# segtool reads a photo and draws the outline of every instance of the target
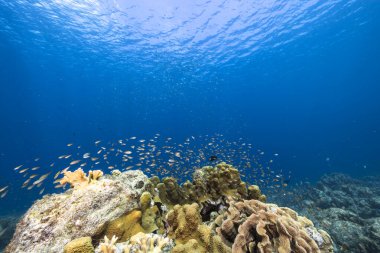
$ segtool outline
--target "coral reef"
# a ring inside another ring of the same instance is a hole
[[[165,178],[161,181],[158,177],[147,178],[141,171],[132,171],[122,172],[115,170],[109,175],[105,175],[100,171],[90,171],[88,176],[80,169],[73,172],[66,171],[60,182],[64,184],[70,184],[71,188],[60,194],[46,195],[29,209],[17,226],[15,234],[5,253],[15,252],[116,253],[157,253],[161,252],[186,253],[190,252],[209,253],[254,252],[270,253],[301,252],[312,252],[328,253],[332,252],[331,239],[326,232],[316,229],[311,221],[301,216],[291,209],[264,203],[266,198],[256,185],[248,185],[241,180],[239,171],[230,165],[222,163],[212,167],[208,166],[197,170],[193,176],[193,182],[188,181],[181,185],[172,177]]]
[[[15,234],[11,242],[7,247],[5,252],[62,252],[65,244],[76,238],[87,236],[94,238],[101,236],[108,222],[116,219],[126,213],[138,207],[139,197],[144,190],[148,180],[146,176],[140,171],[127,171],[118,176],[114,176],[102,177],[97,184],[89,184],[87,187],[83,187],[71,189],[61,194],[46,195],[40,200],[36,201],[32,207],[26,213],[17,226]]]
[[[91,237],[82,237],[73,240],[64,246],[64,253],[92,253],[94,252],[94,248],[92,244],[92,240]]]
[[[177,204],[189,204],[194,202],[201,203],[209,200],[216,201],[225,196],[233,196],[237,198],[250,199],[257,199],[266,202],[266,196],[261,193],[260,189],[256,186],[248,186],[242,181],[238,170],[232,166],[225,163],[220,163],[214,167],[206,166],[195,171],[193,175],[193,182],[187,181],[181,187],[175,178],[169,177],[165,178],[161,181],[156,177],[151,178],[151,182],[158,192],[158,198],[154,199],[168,206],[171,207]]]
[[[15,231],[17,222],[18,222],[19,218],[18,216],[11,216],[7,215],[9,216],[0,216],[0,252],[2,252],[2,251],[10,241],[12,238],[12,236]]]
[[[320,227],[329,232],[335,244],[335,252],[380,252],[380,177],[367,177],[360,180],[352,178],[346,175],[334,173],[323,176],[316,185],[302,185],[293,189],[287,193],[288,199],[283,196],[274,196],[275,202],[286,204],[294,208],[311,219]]]
[[[296,212],[288,208],[283,208],[273,204],[268,204],[255,200],[245,200],[239,202],[231,201],[227,212],[222,215],[222,221],[220,226],[216,230],[226,244],[232,245],[232,252],[302,252],[332,252],[332,241],[324,231],[319,231],[315,229],[312,222],[304,217],[298,216]]]

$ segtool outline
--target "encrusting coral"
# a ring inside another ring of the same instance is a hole
[[[94,252],[94,248],[92,244],[92,240],[91,237],[82,237],[73,240],[64,246],[64,253],[92,253]]]
[[[283,208],[273,204],[266,204],[256,200],[245,200],[239,202],[231,201],[228,210],[223,216],[224,219],[220,227],[216,229],[217,233],[221,236],[224,242],[232,246],[232,251],[237,253],[254,252],[272,253],[275,252],[282,253],[289,252],[302,253],[306,252],[315,253],[328,253],[333,251],[331,238],[324,231],[315,229],[312,222],[304,217],[298,216],[296,212],[288,208]]]
[[[183,252],[194,252],[194,251],[203,253],[216,253],[231,252],[231,249],[223,243],[218,235],[213,235],[211,229],[207,226],[202,224],[201,217],[199,213],[199,208],[198,204],[194,203],[190,205],[187,204],[182,206],[177,205],[167,214],[168,232],[169,237],[174,239],[176,244],[172,252],[176,253]]]

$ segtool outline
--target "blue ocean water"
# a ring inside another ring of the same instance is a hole
[[[27,191],[19,187],[25,179],[12,169],[18,165],[28,163],[37,157],[51,159],[63,153],[68,142],[84,146],[96,140],[112,141],[133,136],[148,138],[156,133],[179,140],[193,136],[223,134],[224,138],[232,141],[240,138],[269,154],[278,154],[274,167],[292,173],[294,180],[316,180],[327,172],[342,172],[355,176],[379,174],[380,128],[380,1],[341,0],[287,1],[272,0],[252,1],[219,0],[179,1],[170,0],[158,1],[141,0],[119,1],[86,0],[14,1],[0,0],[0,188],[9,184],[9,194],[0,200],[0,213],[24,212],[38,196],[38,190]]]

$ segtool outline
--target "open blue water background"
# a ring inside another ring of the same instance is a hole
[[[162,1],[140,0],[120,1],[84,0],[12,1],[0,0],[0,186],[10,184],[10,192],[0,203],[0,212],[24,210],[37,196],[35,192],[22,191],[11,185],[17,179],[12,168],[36,157],[55,157],[68,142],[89,143],[96,139],[111,140],[133,136],[146,137],[157,133],[179,139],[191,136],[219,133],[232,140],[242,137],[256,147],[271,153],[279,153],[276,166],[292,173],[297,178],[315,180],[325,173],[335,171],[345,172],[354,176],[380,174],[380,1],[314,0],[301,1],[269,0],[254,1],[222,0]]]

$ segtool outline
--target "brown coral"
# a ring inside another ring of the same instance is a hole
[[[205,252],[216,253],[231,252],[231,249],[224,244],[219,236],[213,235],[211,230],[208,226],[201,224],[201,217],[199,213],[199,208],[198,204],[194,203],[190,205],[182,205],[184,206],[177,205],[168,213],[167,218],[168,226],[169,224],[168,233],[169,237],[175,239],[176,245],[173,249],[173,252],[193,252],[197,250],[196,252]]]
[[[266,204],[256,200],[246,200],[241,202],[230,201],[230,206],[227,212],[224,216],[224,220],[221,226],[217,230],[218,234],[222,237],[223,241],[232,245],[232,250],[237,253],[254,252],[271,253],[276,252],[280,253],[291,252],[309,253],[320,252],[332,252],[332,240],[322,239],[322,234],[314,228],[312,222],[304,217],[298,216],[296,212],[288,208],[282,208],[272,204]],[[322,241],[319,246],[314,238],[310,235],[310,228]]]

